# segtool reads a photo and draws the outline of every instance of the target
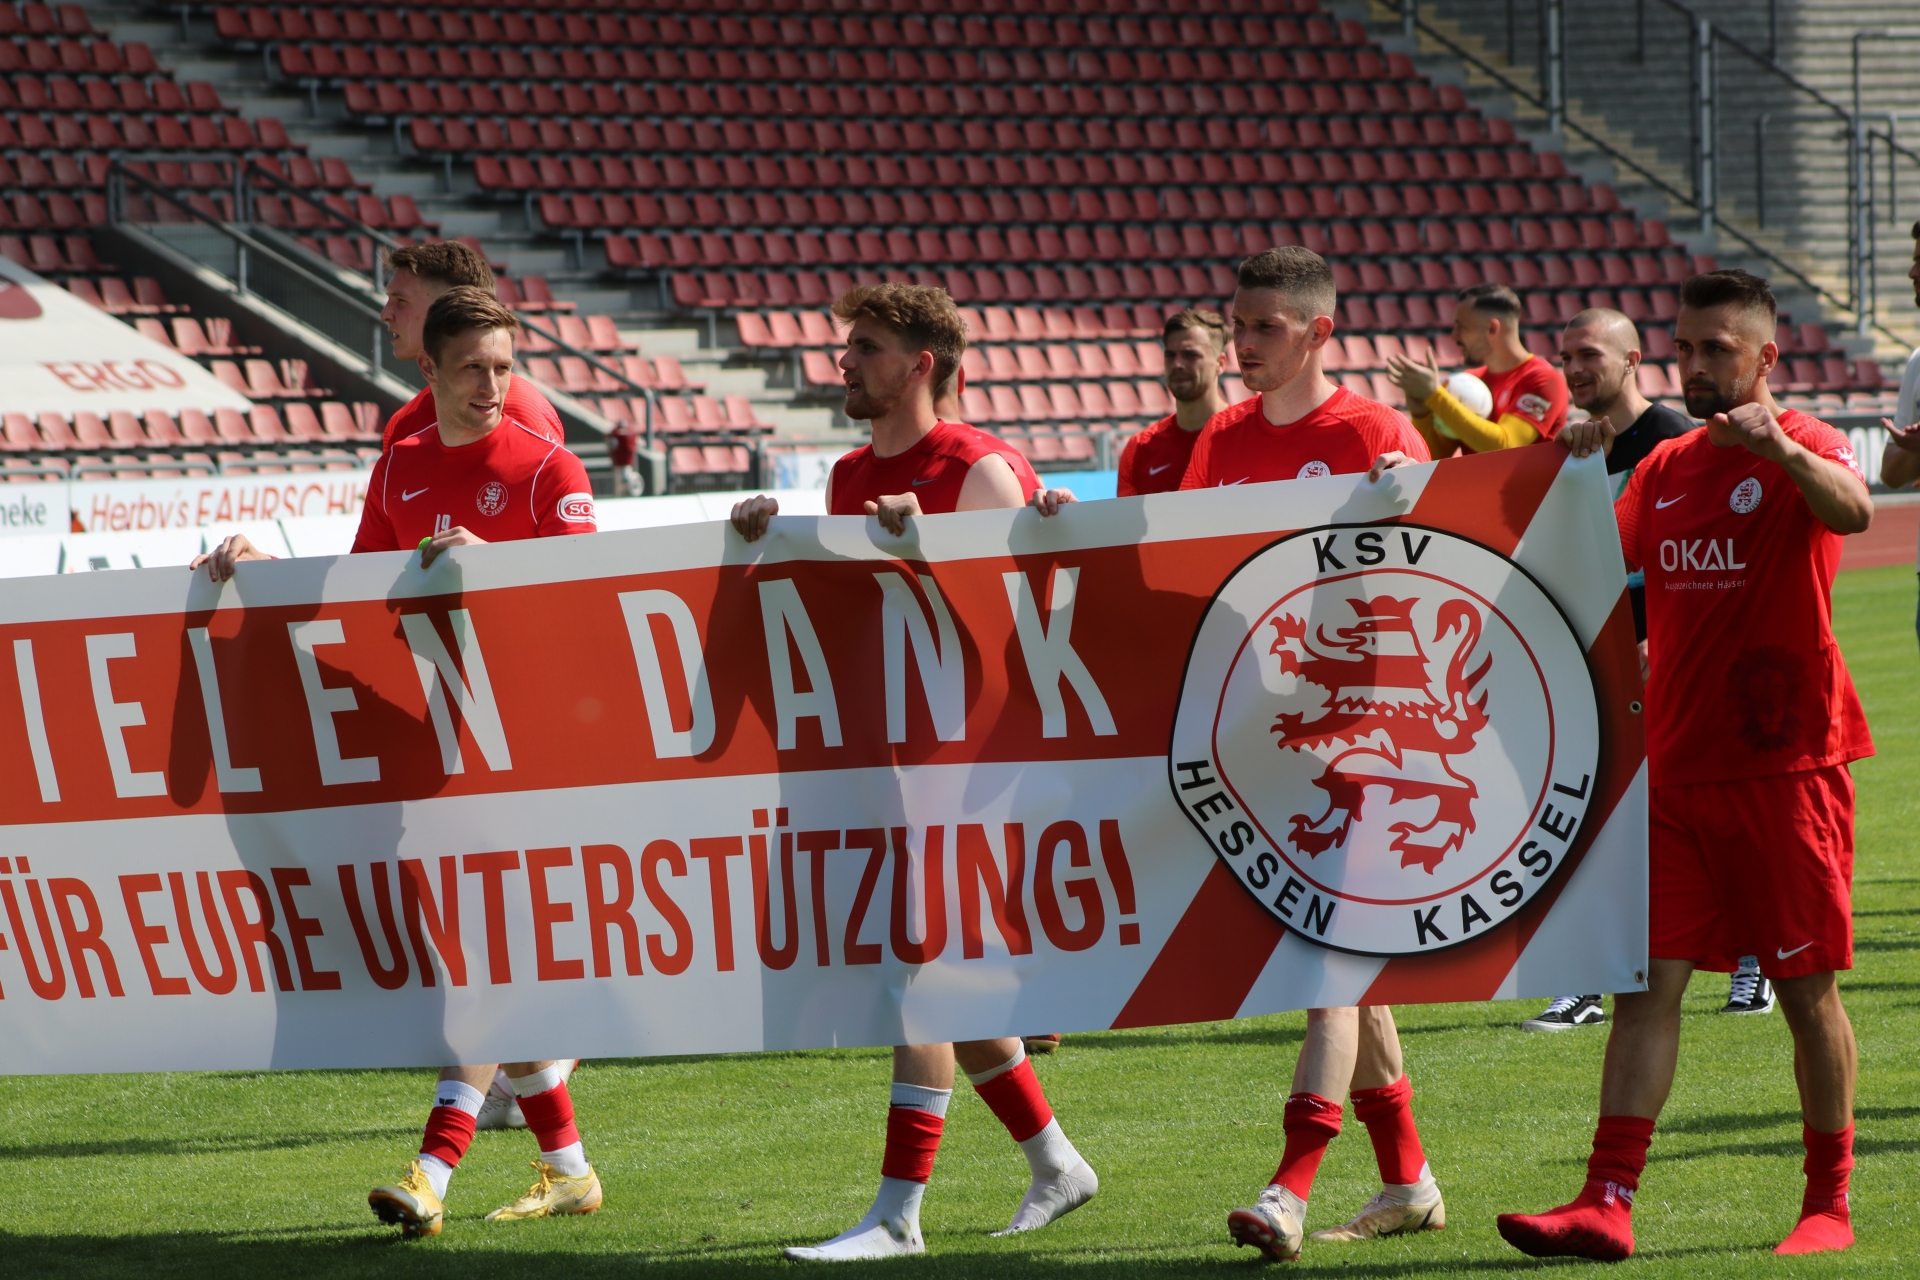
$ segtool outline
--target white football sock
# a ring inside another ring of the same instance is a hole
[[[509,1079],[509,1083],[516,1097],[528,1097],[548,1092],[565,1082],[568,1074],[564,1069],[565,1063],[555,1062],[546,1068],[523,1077]]]
[[[1007,1229],[994,1235],[1008,1235],[1044,1227],[1090,1200],[1097,1192],[1099,1183],[1096,1174],[1064,1134],[1056,1117],[1039,1133],[1019,1144],[1029,1161],[1033,1178]]]
[[[590,1171],[590,1167],[584,1156],[583,1144],[577,1141],[558,1151],[542,1151],[539,1158],[553,1168],[555,1172],[571,1177],[583,1177]]]
[[[417,1158],[422,1171],[436,1195],[444,1201],[454,1168],[435,1156],[421,1153]]]
[[[952,1090],[895,1082],[891,1085],[890,1106],[922,1110],[943,1118],[946,1114],[952,1097]]]
[[[457,1080],[447,1080],[436,1083],[434,1106],[456,1109],[476,1118],[485,1101],[485,1093]]]
[[[1382,1184],[1381,1195],[1393,1203],[1400,1205],[1428,1205],[1441,1197],[1436,1182],[1432,1176],[1429,1165],[1423,1163],[1419,1179],[1413,1184]]]
[[[919,1253],[925,1250],[919,1224],[919,1212],[927,1184],[883,1176],[873,1205],[861,1221],[847,1231],[817,1246],[786,1249],[785,1256],[795,1261],[848,1261]]]

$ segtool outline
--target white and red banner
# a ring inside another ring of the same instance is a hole
[[[1210,1020],[1305,1006],[1463,1000],[1638,988],[1646,965],[1645,770],[1633,628],[1601,462],[1542,447],[1396,471],[1078,505],[1051,520],[1014,510],[922,518],[900,539],[868,520],[789,515],[752,546],[719,522],[457,549],[423,572],[414,553],[249,563],[224,587],[176,568],[12,580],[0,601],[0,1072],[402,1065],[896,1043]]]

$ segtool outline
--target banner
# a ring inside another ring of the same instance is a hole
[[[0,824],[0,1070],[15,1072],[402,1065],[921,1042],[1219,1019],[1305,1006],[1464,1000],[1639,988],[1646,963],[1645,777],[1634,632],[1601,461],[1542,447],[1395,471],[1082,504],[1053,519],[1015,510],[920,518],[898,539],[866,519],[784,515],[751,546],[721,522],[456,549],[423,572],[414,553],[249,563],[226,585],[173,568],[14,580],[0,596]]]
[[[65,417],[88,410],[105,419],[113,410],[142,414],[153,408],[175,413],[184,408],[249,410],[252,404],[194,361],[0,255],[0,389],[0,410],[34,417],[49,411]]]

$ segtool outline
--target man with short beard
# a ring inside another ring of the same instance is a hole
[[[1118,466],[1117,497],[1176,490],[1180,488],[1196,439],[1211,417],[1229,406],[1219,384],[1226,363],[1229,335],[1226,319],[1208,308],[1188,308],[1167,319],[1163,332],[1165,382],[1175,402],[1175,412],[1135,435],[1125,445]]]
[[[944,289],[891,283],[857,287],[835,303],[834,314],[850,326],[840,366],[846,376],[846,416],[871,423],[873,441],[836,461],[826,490],[829,515],[874,515],[889,534],[900,536],[911,518],[929,514],[1023,506],[1030,498],[1046,517],[1075,500],[1069,491],[1045,491],[1025,459],[996,437],[961,423],[941,421],[934,411],[936,391],[954,379],[966,344],[964,322]],[[863,1260],[924,1252],[920,1208],[942,1135],[957,1064],[1030,1161],[1031,1184],[1003,1235],[1041,1228],[1083,1204],[1098,1191],[1097,1176],[1060,1129],[1017,1036],[982,1041],[896,1047],[880,1188],[868,1213],[852,1228],[818,1246],[788,1248],[785,1256],[796,1261]],[[760,494],[734,506],[731,523],[747,542],[758,541],[778,512],[778,501]]]
[[[1650,675],[1645,701],[1650,824],[1648,990],[1618,995],[1603,1074],[1599,1117],[1584,1190],[1573,1202],[1541,1215],[1501,1215],[1500,1234],[1528,1255],[1623,1260],[1635,1247],[1630,1213],[1656,1122],[1672,1087],[1679,1048],[1682,998],[1694,968],[1731,972],[1739,955],[1754,953],[1775,985],[1793,1040],[1808,1177],[1798,1224],[1774,1252],[1796,1254],[1849,1248],[1853,1240],[1847,1197],[1857,1050],[1834,973],[1852,966],[1853,789],[1848,763],[1873,752],[1867,725],[1831,629],[1831,589],[1844,535],[1867,529],[1873,504],[1845,436],[1827,424],[1774,404],[1765,379],[1777,360],[1775,300],[1765,280],[1737,270],[1695,276],[1684,284],[1674,337],[1687,407],[1707,428],[1662,442],[1637,469],[1615,506],[1626,563],[1646,568]],[[1604,419],[1570,426],[1560,437],[1578,457],[1605,448],[1617,427]]]
[[[1182,490],[1366,472],[1376,481],[1391,466],[1430,461],[1424,442],[1400,413],[1328,381],[1321,364],[1337,300],[1331,270],[1317,254],[1298,246],[1270,249],[1240,263],[1233,306],[1233,338],[1242,376],[1253,397],[1213,416],[1195,444]],[[1344,1100],[1351,1093],[1356,1115],[1369,1127],[1383,1189],[1346,1224],[1314,1234],[1317,1241],[1347,1242],[1445,1227],[1445,1210],[1415,1127],[1399,1039],[1389,1008],[1312,1009],[1283,1113],[1284,1147],[1279,1168],[1254,1205],[1229,1212],[1230,1238],[1274,1261],[1294,1260],[1302,1253],[1306,1207],[1314,1178],[1329,1143],[1340,1132]]]

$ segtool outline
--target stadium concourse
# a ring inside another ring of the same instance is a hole
[[[1358,7],[1307,0],[933,0],[895,12],[840,0],[743,0],[715,5],[49,5],[0,2],[0,252],[215,374],[251,407],[94,412],[82,404],[5,416],[0,461],[11,479],[362,469],[378,422],[414,384],[405,368],[350,385],[321,354],[325,338],[282,309],[263,333],[259,307],[180,287],[152,260],[154,238],[182,249],[187,224],[223,221],[351,293],[378,300],[380,246],[449,234],[469,239],[502,268],[501,297],[541,326],[520,347],[526,373],[552,391],[602,493],[650,420],[658,466],[623,476],[622,492],[818,482],[825,462],[861,437],[838,413],[829,302],[854,283],[890,278],[943,285],[963,308],[972,335],[962,413],[1049,469],[1111,468],[1126,437],[1169,410],[1155,340],[1163,317],[1188,304],[1224,305],[1236,261],[1271,244],[1305,244],[1333,262],[1342,302],[1329,368],[1354,389],[1396,404],[1385,370],[1396,354],[1461,363],[1447,331],[1456,290],[1483,281],[1511,283],[1525,301],[1528,348],[1550,355],[1557,327],[1585,306],[1616,307],[1646,324],[1645,394],[1677,402],[1668,329],[1681,279],[1716,262],[1675,234],[1662,204],[1637,189],[1624,201],[1593,163],[1570,167],[1553,138],[1517,133],[1503,98],[1464,91],[1458,61],[1412,49]],[[1878,363],[1850,355],[1813,309],[1782,325],[1775,392],[1807,407],[1872,413],[1888,398]]]

